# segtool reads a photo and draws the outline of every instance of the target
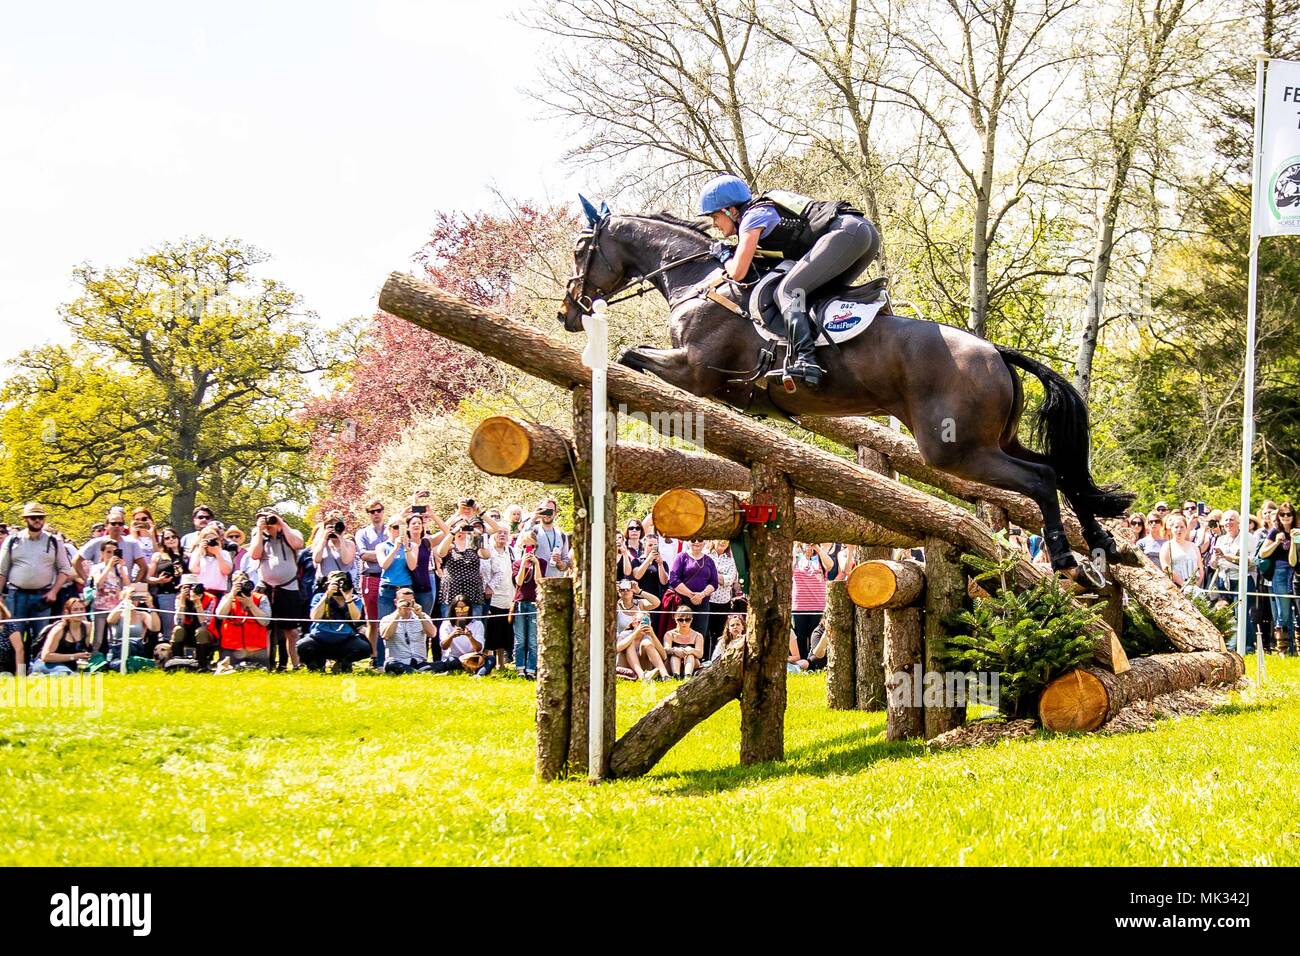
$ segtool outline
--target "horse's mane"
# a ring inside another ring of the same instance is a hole
[[[664,210],[656,213],[642,214],[637,215],[636,218],[647,219],[687,229],[706,237],[710,236],[708,224],[698,221],[687,220],[673,215]]]

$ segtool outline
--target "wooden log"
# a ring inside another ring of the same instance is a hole
[[[920,690],[917,685],[921,679],[922,647],[922,622],[920,609],[911,607],[885,609],[884,641],[886,700],[886,740],[894,741],[922,737],[925,731],[924,708],[915,704]]]
[[[714,454],[754,466],[762,462],[789,474],[796,487],[905,535],[943,537],[965,550],[995,560],[1002,558],[1001,548],[973,513],[906,485],[852,465],[837,456],[784,435],[759,422],[653,377],[615,364],[608,370],[608,393],[611,400],[643,413],[670,411],[694,415],[700,443]],[[580,349],[545,336],[533,328],[464,301],[403,273],[392,273],[381,290],[380,308],[447,338],[468,345],[486,355],[516,365],[532,375],[570,389],[590,382],[590,369],[583,365]],[[1103,666],[1122,669],[1124,661],[1113,632],[1100,622],[1093,630],[1097,643],[1097,661]],[[1024,558],[1008,574],[1013,587],[1027,588],[1043,576],[1045,571]]]
[[[828,639],[828,654],[826,684],[828,708],[838,710],[855,710],[856,702],[854,680],[854,604],[849,598],[845,580],[828,582],[825,612],[823,617],[825,633]]]
[[[885,709],[884,639],[884,611],[861,608],[854,606],[854,651],[855,697],[857,709],[867,711],[880,711]]]
[[[480,423],[470,440],[469,453],[476,466],[485,473],[545,483],[565,484],[572,482],[571,459],[573,452],[572,438],[557,429],[507,416],[493,416]],[[620,442],[614,451],[621,491],[655,494],[683,485],[714,490],[747,489],[751,482],[749,470],[740,464],[713,456],[696,454],[668,447],[656,447]]]
[[[871,609],[880,609],[909,606],[916,602],[926,588],[925,568],[914,560],[898,561],[877,559],[864,562],[851,571],[847,581],[848,595],[856,606]]]
[[[941,674],[947,670],[945,659],[950,631],[947,620],[961,609],[966,593],[966,575],[957,549],[943,540],[931,537],[924,542],[926,583],[924,629],[924,666],[927,674]],[[966,718],[966,704],[932,705],[927,701],[924,712],[925,736],[928,740],[963,724]],[[945,679],[945,693],[949,685]]]
[[[696,725],[739,696],[741,692],[741,676],[745,645],[738,641],[726,649],[721,657],[678,688],[641,718],[614,744],[611,754],[609,772],[611,777],[624,778],[644,775],[678,742]]]
[[[730,492],[678,487],[662,493],[654,504],[652,513],[656,532],[681,540],[702,539],[733,540],[743,528],[742,507],[751,497]],[[891,531],[835,505],[814,498],[796,497],[793,508],[795,540],[894,547],[907,547],[917,543],[914,538]]]
[[[1011,520],[1029,530],[1042,527],[1042,516],[1036,504],[1025,496],[952,476],[925,463],[913,439],[864,417],[827,418],[804,415],[799,421],[803,427],[850,447],[867,446],[889,456],[889,460],[900,473],[968,501],[983,501],[1004,509]],[[1150,613],[1157,626],[1180,651],[1222,650],[1224,645],[1218,631],[1164,573],[1123,538],[1123,526],[1120,522],[1102,521],[1119,543],[1124,558],[1107,569],[1130,597]],[[1063,524],[1072,547],[1087,555],[1088,548],[1078,521],[1067,505],[1063,504]]]
[[[884,611],[855,607],[855,636],[854,653],[856,706],[861,710],[882,711],[885,705],[884,668]],[[860,467],[893,479],[897,476],[887,458],[873,449],[860,444],[856,449],[856,457]],[[886,547],[868,547],[861,552],[860,560],[891,559],[894,550]]]
[[[592,556],[588,521],[591,499],[591,395],[589,387],[581,386],[573,389],[575,527],[571,552],[576,563],[571,666],[572,695],[569,740],[569,770],[575,775],[589,775],[590,701],[596,693],[604,700],[601,769],[595,776],[596,780],[604,775],[616,730],[615,612],[617,559],[614,547],[617,509],[617,474],[613,442],[607,447],[606,462],[607,488],[604,505],[606,546],[603,555]],[[605,655],[604,684],[601,688],[590,688],[590,614],[604,617]],[[605,580],[605,606],[602,610],[588,606],[592,573],[603,573]]]
[[[779,527],[747,526],[749,573],[746,651],[741,703],[741,763],[746,764],[784,759],[784,717],[786,702],[786,671],[791,630],[791,558],[794,542],[792,522],[782,522]],[[778,515],[790,513],[794,503],[793,487],[783,469],[763,462],[753,463],[753,493],[774,504]]]
[[[567,766],[570,712],[571,638],[573,603],[572,579],[567,578],[544,578],[538,582],[537,636],[538,644],[538,662],[536,696],[536,777],[543,781],[553,780],[563,775]]]
[[[1039,703],[1039,718],[1046,729],[1056,731],[1090,731],[1098,728],[1129,704],[1139,700],[1148,700],[1165,693],[1202,686],[1232,685],[1244,674],[1244,660],[1233,651],[1161,654],[1132,659],[1130,670],[1118,676],[1096,667],[1081,667],[1056,678],[1041,693]]]

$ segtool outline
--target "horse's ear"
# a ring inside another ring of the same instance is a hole
[[[601,220],[601,214],[591,202],[584,196],[579,194],[580,203],[584,214],[588,222],[589,226],[596,226]]]
[[[602,201],[599,212],[600,220],[602,223],[607,221],[611,218],[612,213],[606,201]]]

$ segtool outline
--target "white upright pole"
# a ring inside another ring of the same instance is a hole
[[[590,657],[589,714],[589,779],[593,781],[603,778],[604,728],[605,612],[606,579],[605,501],[607,488],[606,459],[608,419],[607,414],[607,336],[606,303],[602,298],[593,301],[592,314],[586,320],[588,339],[584,362],[592,371],[591,453],[592,459],[589,517],[590,556],[588,603]]]
[[[1254,434],[1255,360],[1258,251],[1259,239],[1256,222],[1260,199],[1260,163],[1266,54],[1256,53],[1256,92],[1252,162],[1252,180],[1249,254],[1248,305],[1244,386],[1240,515],[1240,539],[1237,632],[1237,653],[1245,655],[1247,634],[1250,549],[1244,543],[1248,541],[1251,494],[1252,453]],[[1257,681],[1264,680],[1262,641],[1257,641]]]
[[[124,612],[121,621],[121,654],[119,666],[119,671],[122,675],[127,673],[127,662],[129,654],[129,646],[130,626],[132,622],[133,605],[128,605],[129,609]]]

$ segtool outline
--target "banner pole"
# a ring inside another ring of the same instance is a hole
[[[1254,421],[1255,365],[1258,248],[1259,238],[1256,219],[1260,198],[1260,160],[1267,54],[1256,53],[1256,89],[1252,160],[1252,178],[1249,243],[1248,312],[1247,318],[1243,413],[1240,519],[1240,551],[1238,561],[1239,578],[1238,583],[1237,652],[1244,656],[1247,638],[1250,549],[1246,545],[1249,537]],[[1262,640],[1256,640],[1257,682],[1262,683],[1264,675]]]

